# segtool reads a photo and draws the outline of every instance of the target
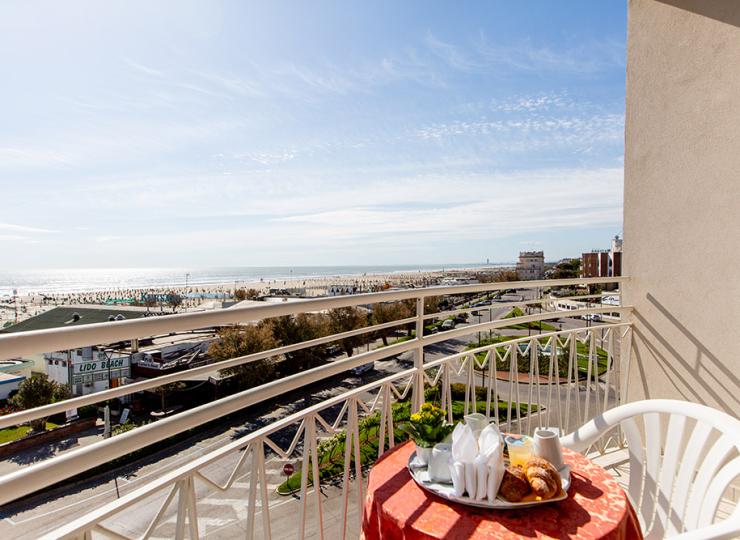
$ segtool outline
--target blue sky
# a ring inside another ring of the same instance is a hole
[[[5,268],[444,263],[513,260],[520,250],[544,249],[548,261],[607,244],[621,230],[626,10],[623,2],[89,2],[15,2],[0,4],[0,62],[4,72],[0,92],[0,257]]]

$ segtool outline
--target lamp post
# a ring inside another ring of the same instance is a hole
[[[111,435],[110,405],[110,400],[107,400],[104,410],[104,438],[109,438]],[[111,373],[111,362],[113,350],[108,348],[107,348],[102,351],[107,361],[108,381],[108,389],[112,388],[111,387],[111,382],[112,378]]]
[[[492,322],[492,308],[489,308],[489,323]],[[492,339],[492,329],[493,328],[489,327],[489,340]]]
[[[478,321],[478,325],[482,324],[481,323],[481,314],[479,310],[477,313]],[[478,334],[478,346],[482,345],[481,344],[481,334],[479,329]]]
[[[538,287],[537,292],[539,303],[539,312],[541,316],[542,310],[542,304],[541,299],[542,301],[541,289],[539,288]],[[539,320],[539,334],[543,333],[542,332],[542,320]]]

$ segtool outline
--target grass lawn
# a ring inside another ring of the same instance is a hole
[[[583,343],[580,341],[576,341],[577,362],[579,373],[586,376],[588,369],[589,343]],[[474,343],[468,344],[467,349],[473,349],[478,347],[522,338],[527,336],[497,336],[492,338],[486,338],[481,341],[481,345]],[[608,365],[608,354],[606,350],[600,347],[596,347],[598,371],[598,375],[602,375],[606,372]],[[482,362],[486,353],[482,352],[476,354],[478,361]],[[550,338],[539,338],[540,343],[545,346]],[[528,364],[525,370],[520,368],[519,372],[529,372]],[[509,370],[508,363],[504,369]],[[524,345],[520,344],[520,352]]]
[[[343,432],[321,442],[317,450],[320,479],[325,480],[336,477],[344,473],[344,456],[346,436]],[[380,423],[380,414],[376,413],[365,418],[360,421],[359,431],[361,462],[362,467],[368,466],[376,460],[378,455]],[[398,424],[409,419],[410,413],[410,401],[393,403],[394,442],[397,444],[408,439],[408,435],[397,428]],[[464,385],[452,385],[452,404],[453,422],[462,420],[464,412],[464,398]],[[280,495],[288,495],[300,489],[302,475],[301,471],[296,471],[276,489]],[[483,395],[486,390],[482,387],[476,387],[476,401],[478,412],[485,414],[485,399]],[[508,403],[500,400],[498,404],[500,421],[506,421],[508,409]],[[436,404],[440,404],[436,398],[439,391],[434,388],[428,388],[426,392],[427,396],[426,400]],[[512,412],[514,416],[524,416],[530,408],[523,403],[518,413],[515,405],[513,405]],[[308,476],[308,485],[312,485],[312,473],[309,469]],[[350,467],[354,472],[354,455]]]
[[[525,330],[529,328],[533,330],[539,330],[540,328],[544,332],[558,331],[558,328],[543,321],[536,321],[538,322],[520,323],[505,328],[510,329],[523,329]],[[524,314],[520,308],[515,307],[501,319],[506,319],[524,316]]]
[[[23,425],[12,428],[7,428],[0,430],[0,444],[10,442],[24,437],[31,431],[31,427],[27,425]],[[58,427],[56,423],[46,422],[46,429],[49,430]]]
[[[382,344],[378,347],[376,348],[382,348],[384,347],[398,344],[414,339],[415,336],[411,335],[405,335],[407,336],[402,336],[388,341],[388,345],[384,345]]]

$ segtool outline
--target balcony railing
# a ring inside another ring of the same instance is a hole
[[[119,457],[234,412],[371,362],[412,352],[414,366],[306,408],[230,442],[53,531],[47,538],[154,538],[158,535],[197,538],[208,532],[199,516],[199,502],[215,495],[243,499],[244,513],[236,517],[243,535],[268,538],[285,536],[286,521],[279,514],[285,510],[268,487],[285,461],[297,462],[302,472],[298,489],[300,512],[297,521],[291,516],[292,535],[353,535],[358,530],[363,498],[362,475],[369,443],[379,454],[396,443],[396,415],[417,410],[425,400],[434,400],[446,409],[450,422],[455,412],[482,411],[505,431],[530,434],[539,426],[555,427],[565,433],[621,401],[631,335],[627,306],[598,305],[566,312],[568,317],[619,312],[622,318],[603,324],[542,333],[455,352],[425,361],[425,352],[450,339],[564,316],[553,299],[540,297],[514,302],[496,302],[492,308],[540,305],[540,313],[467,325],[436,334],[424,335],[424,322],[488,308],[470,307],[424,314],[424,298],[488,293],[515,288],[539,291],[550,287],[620,283],[627,278],[590,278],[424,288],[160,317],[0,336],[0,359],[41,351],[54,351],[202,328],[246,323],[273,317],[344,307],[414,299],[416,316],[307,341],[151,379],[41,407],[0,417],[0,427],[12,426],[60,412],[157,387],[214,370],[241,365],[346,338],[415,324],[416,336],[407,341],[371,350],[252,388],[55,457],[0,478],[0,504],[6,504]],[[323,510],[322,479],[325,484],[326,448],[333,443],[338,452],[329,456],[342,490],[329,517]],[[600,441],[597,448],[622,443],[619,433],[611,441]],[[599,294],[587,297],[597,302]]]

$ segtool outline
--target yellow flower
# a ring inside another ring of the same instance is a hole
[[[410,420],[413,422],[417,422],[417,423],[421,421],[421,416],[419,413],[415,413],[411,415]]]

